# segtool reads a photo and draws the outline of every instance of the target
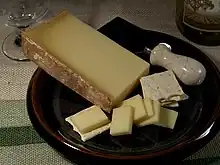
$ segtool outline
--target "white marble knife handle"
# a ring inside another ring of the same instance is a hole
[[[151,49],[150,58],[150,63],[153,65],[157,65],[165,68],[168,70],[172,70],[175,74],[184,84],[189,85],[200,85],[204,80],[206,76],[206,70],[204,66],[199,62],[192,58],[172,53],[170,47],[166,46],[166,44],[158,44],[152,51]]]

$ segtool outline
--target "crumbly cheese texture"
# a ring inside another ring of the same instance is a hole
[[[94,106],[90,107],[77,113],[77,114],[70,116],[69,118],[73,124],[81,134],[87,133],[109,123],[110,123],[110,121],[103,111],[97,106]]]
[[[121,106],[130,106],[134,108],[134,123],[137,124],[139,123],[148,117],[148,114],[144,106],[144,103],[142,97],[139,95],[135,95],[137,96],[134,96],[124,101],[123,102]]]
[[[140,80],[141,84],[144,98],[149,98],[153,100],[157,100],[163,102],[169,101],[167,102],[174,101],[179,101],[183,99],[184,99],[185,95],[175,76],[173,72],[169,70],[170,71],[167,71],[143,77]]]
[[[64,12],[47,23],[43,23],[26,32],[26,35],[45,50],[51,54],[55,58],[63,63],[80,76],[93,87],[108,96],[114,105],[118,104],[126,98],[128,94],[132,91],[138,83],[140,77],[148,75],[150,64],[143,60],[107,37],[72,15],[68,12]]]
[[[153,116],[148,118],[137,125],[138,127],[142,127],[148,125],[155,124],[159,123],[161,115],[160,117],[160,102],[158,101],[152,100],[152,105],[154,114]]]
[[[110,127],[111,123],[108,124],[96,129],[91,131],[87,133],[82,134],[73,123],[71,119],[69,118],[71,117],[69,117],[65,119],[68,123],[72,125],[74,131],[76,131],[80,136],[82,141],[84,141],[84,142],[89,140],[95,137],[100,134],[101,134],[106,131],[110,129]]]
[[[130,106],[124,106],[122,107],[121,107],[113,109],[112,119],[110,129],[110,134],[113,136],[127,135],[132,133],[133,119],[134,113],[134,109]]]

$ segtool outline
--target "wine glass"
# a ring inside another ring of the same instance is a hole
[[[12,60],[19,61],[29,61],[28,59],[23,53],[21,45],[21,31],[30,26],[36,23],[45,16],[48,10],[48,7],[49,1],[45,0],[12,0],[10,6],[11,4],[9,11],[7,24],[5,25],[15,27],[14,31],[7,35],[3,42],[2,47],[2,51],[5,56]]]

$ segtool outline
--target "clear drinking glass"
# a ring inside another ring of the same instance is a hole
[[[28,61],[28,58],[25,57],[22,51],[21,44],[21,31],[30,26],[36,23],[45,16],[48,10],[49,1],[47,0],[13,0],[9,2],[11,6],[10,7],[8,16],[8,20],[6,25],[9,26],[15,27],[15,30],[11,33],[7,35],[3,42],[2,47],[2,51],[5,56],[12,60],[19,61]]]

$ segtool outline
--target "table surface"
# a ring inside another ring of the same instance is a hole
[[[39,136],[35,131],[32,126],[28,116],[25,103],[27,87],[31,77],[37,66],[31,62],[22,63],[12,61],[8,59],[0,52],[0,127],[0,165],[61,165],[69,165],[71,163],[64,159],[57,153],[42,139]],[[47,15],[44,19],[48,19],[60,10],[65,8],[72,12],[77,17],[97,29],[117,16],[124,18],[145,29],[160,31],[180,38],[188,42],[179,32],[175,24],[175,0],[140,0],[136,1],[132,0],[79,0],[53,0]],[[220,164],[220,137],[219,135],[202,149],[198,152],[183,161],[183,165],[215,165]],[[10,1],[5,0],[1,0],[0,13],[0,37],[1,45],[3,40],[13,29],[10,27],[5,26],[7,19],[7,15],[10,10]],[[202,50],[220,67],[220,47],[206,47],[193,44]]]

